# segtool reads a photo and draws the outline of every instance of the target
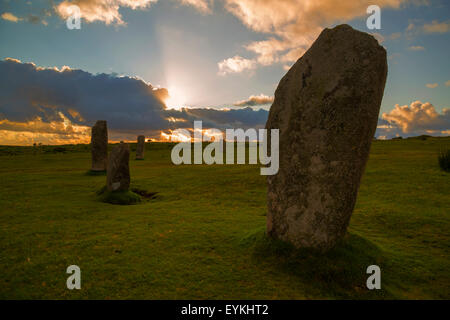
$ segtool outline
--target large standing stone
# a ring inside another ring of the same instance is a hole
[[[137,139],[136,157],[136,159],[141,160],[145,159],[144,158],[145,140],[145,136],[143,135],[139,135]]]
[[[107,187],[108,191],[128,191],[130,184],[129,162],[130,150],[128,144],[122,143],[114,147],[110,153],[108,164],[107,175]]]
[[[369,153],[370,146],[375,132],[387,74],[386,51],[370,34],[357,31],[346,25],[341,25],[331,29],[325,29],[311,47],[294,65],[281,80],[276,90],[274,102],[270,110],[266,128],[280,129],[279,155],[280,159],[280,168],[278,174],[268,177],[268,201],[267,230],[269,235],[292,243],[297,247],[307,247],[325,250],[335,245],[345,234],[355,203],[360,182]]]
[[[107,167],[107,153],[108,143],[107,122],[104,120],[98,120],[92,128],[91,139],[92,166],[91,171],[105,171]]]

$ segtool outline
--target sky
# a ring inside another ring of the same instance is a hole
[[[324,28],[346,23],[359,30],[373,34],[387,50],[389,71],[376,136],[380,139],[424,134],[450,135],[450,65],[448,61],[450,45],[450,2],[443,0],[389,0],[369,1],[342,0],[338,1],[280,0],[76,0],[57,1],[0,0],[0,144],[11,145],[78,143],[89,142],[90,127],[99,119],[108,120],[111,140],[134,140],[139,133],[158,140],[173,135],[177,128],[191,128],[194,120],[202,120],[205,127],[224,129],[229,127],[260,128],[264,126],[276,86],[285,73],[308,48]],[[381,30],[368,30],[366,23],[369,14],[365,11],[371,3],[381,7]],[[81,15],[81,29],[69,29],[66,22],[71,4],[79,7]]]

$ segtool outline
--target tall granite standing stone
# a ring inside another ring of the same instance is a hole
[[[276,90],[274,102],[270,110],[266,129],[280,129],[279,153],[280,165],[278,174],[268,177],[268,199],[267,232],[270,236],[290,242],[297,247],[308,247],[324,251],[334,246],[345,234],[356,200],[361,178],[368,158],[370,146],[375,132],[387,74],[386,50],[370,35],[353,29],[347,25],[340,25],[332,29],[325,29],[311,47],[293,66],[281,80]]]
[[[108,154],[107,156],[108,141],[107,122],[104,120],[98,120],[92,128],[91,137],[92,166],[91,171],[105,171],[107,167],[107,160]]]
[[[124,143],[120,143],[120,144],[114,147],[110,153],[108,162],[107,177],[107,191],[128,191],[130,184],[129,161],[130,152],[129,145]]]
[[[143,135],[139,135],[137,139],[136,157],[137,160],[143,160],[144,158],[145,140],[145,136]]]

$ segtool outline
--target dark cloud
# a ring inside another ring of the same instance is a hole
[[[141,79],[107,74],[93,74],[80,70],[75,70],[65,67],[59,69],[38,67],[32,63],[23,63],[14,59],[6,59],[0,62],[0,143],[13,141],[15,136],[21,135],[23,143],[30,143],[38,135],[48,134],[44,141],[56,143],[69,139],[86,141],[90,126],[100,119],[107,120],[112,140],[134,140],[137,134],[144,134],[148,137],[159,138],[161,131],[169,132],[178,128],[192,128],[194,120],[203,120],[203,128],[216,128],[222,130],[228,128],[263,128],[268,116],[268,111],[261,109],[256,111],[249,107],[240,109],[186,108],[179,110],[167,109],[164,103],[169,94],[166,89],[154,87]],[[415,101],[410,105],[402,106],[396,105],[394,109],[387,113],[383,113],[378,125],[376,136],[380,138],[391,138],[397,136],[411,136],[423,134],[440,135],[450,135],[450,109],[445,109],[439,114],[431,104]],[[251,97],[247,100],[257,101]]]
[[[261,110],[255,111],[249,107],[247,108],[239,109],[221,110],[209,108],[205,108],[183,109],[182,111],[168,110],[168,114],[176,118],[186,119],[191,127],[194,120],[203,120],[203,127],[216,128],[220,129],[229,128],[251,128],[264,127],[268,116],[268,111],[260,109]]]
[[[47,4],[50,8],[45,7],[43,8],[32,7],[30,2],[27,3],[30,5],[27,10],[31,12],[30,13],[23,15],[18,16],[14,13],[10,12],[3,12],[0,17],[5,20],[18,23],[16,22],[24,21],[35,25],[42,24],[46,26],[49,24],[46,19],[52,16],[53,6],[53,1],[49,0]]]
[[[60,69],[52,68],[41,68],[32,63],[23,63],[14,59],[6,59],[0,62],[0,130],[2,118],[10,123],[24,123],[38,119],[42,122],[60,122],[65,118],[69,119],[74,125],[89,126],[99,119],[107,120],[109,128],[117,134],[130,135],[137,133],[142,133],[151,136],[157,136],[161,130],[192,127],[195,120],[203,120],[203,128],[222,128],[233,127],[237,128],[258,127],[264,126],[269,112],[263,110],[255,111],[249,108],[233,110],[221,110],[204,108],[175,110],[166,109],[164,102],[168,95],[167,89],[157,88],[137,78],[105,74],[93,74],[80,70],[76,70],[65,67]]]
[[[43,16],[36,15],[32,14],[30,14],[26,16],[25,20],[30,23],[35,24],[41,24],[47,25],[47,23]]]
[[[115,77],[105,74],[94,75],[84,71],[65,68],[61,70],[46,68],[40,68],[31,63],[21,63],[15,60],[0,61],[0,112],[10,121],[25,121],[33,119],[37,116],[48,122],[59,119],[58,112],[62,112],[73,122],[79,124],[92,124],[98,119],[107,119],[112,127],[118,130],[132,128],[138,130],[143,130],[149,127],[156,129],[161,129],[167,126],[163,116],[164,106],[157,96],[157,89],[141,80],[129,77]],[[76,110],[81,117],[74,117],[69,110]]]

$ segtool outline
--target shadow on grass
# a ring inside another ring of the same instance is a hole
[[[88,170],[85,174],[85,175],[90,176],[106,176],[107,172],[106,170],[102,171],[100,171]]]
[[[324,297],[332,297],[346,299],[389,299],[394,298],[392,294],[382,286],[382,290],[369,290],[366,286],[367,278],[371,275],[366,273],[367,266],[376,265],[380,266],[383,275],[384,261],[383,252],[374,244],[360,236],[353,234],[348,234],[336,247],[325,253],[310,249],[298,249],[288,243],[267,237],[263,228],[249,233],[241,241],[241,245],[252,249],[252,256],[259,265],[272,269],[271,272],[281,272],[297,278],[302,286],[322,293]]]
[[[158,192],[150,192],[146,190],[140,188],[134,187],[130,189],[132,190],[131,191],[137,194],[146,199],[150,199],[149,200],[157,198],[157,196]]]

